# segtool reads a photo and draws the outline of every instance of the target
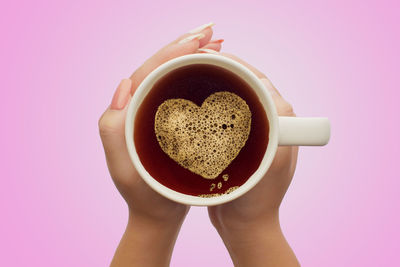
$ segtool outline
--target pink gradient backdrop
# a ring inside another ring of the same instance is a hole
[[[263,70],[293,105],[298,116],[329,116],[332,124],[331,144],[323,148],[302,148],[295,177],[281,208],[282,226],[287,237],[303,266],[399,266],[400,214],[398,162],[399,142],[399,89],[400,5],[395,1],[254,1],[180,1],[44,1],[3,1],[0,5],[1,134],[0,145],[1,169],[0,206],[0,266],[108,266],[128,219],[126,207],[108,175],[97,127],[97,120],[110,101],[114,90],[121,78],[126,77],[161,46],[191,28],[210,21],[215,21],[215,36],[225,38],[224,50],[234,53]],[[184,224],[176,245],[171,266],[232,266],[229,256],[215,231],[210,224],[204,208],[192,208]]]

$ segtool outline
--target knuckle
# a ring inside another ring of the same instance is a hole
[[[285,113],[288,115],[294,115],[294,110],[292,105],[288,103],[289,104],[285,105]]]
[[[98,125],[99,131],[100,136],[102,137],[114,134],[116,131],[116,129],[113,120],[111,120],[107,114],[107,110],[106,112],[102,114],[102,115],[98,121]]]
[[[280,110],[279,114],[280,113],[279,115],[292,116],[296,116],[294,112],[293,106],[289,103],[285,101],[284,100],[284,104],[283,102],[281,106],[280,104],[279,112]]]
[[[105,114],[106,113],[103,113],[98,120],[98,128],[101,129],[103,122],[103,118]]]

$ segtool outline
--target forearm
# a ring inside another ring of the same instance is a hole
[[[182,223],[183,219],[176,222],[156,222],[137,216],[130,215],[127,227],[113,258],[111,265],[111,267],[139,266],[144,267],[158,267],[169,266],[173,248]]]
[[[229,229],[223,226],[217,227],[217,229],[223,240],[229,252],[233,262],[236,267],[244,267],[248,266],[257,267],[275,266],[284,267],[300,266],[295,255],[284,237],[279,224],[279,220],[277,219],[262,223],[247,223],[247,226],[241,226]]]

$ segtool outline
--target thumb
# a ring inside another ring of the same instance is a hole
[[[131,79],[122,80],[114,94],[111,105],[109,107],[103,114],[99,120],[99,130],[105,153],[108,167],[111,175],[114,178],[124,179],[123,177],[133,173],[134,171],[134,167],[130,160],[128,152],[126,147],[124,130],[125,126],[125,120],[128,103],[131,97],[130,93],[132,84]]]

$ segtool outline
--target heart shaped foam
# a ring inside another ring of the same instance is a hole
[[[250,132],[251,124],[251,113],[249,108],[245,101],[236,94],[224,91],[215,93],[209,96],[200,107],[188,100],[182,99],[169,99],[162,103],[158,108],[155,117],[155,125],[154,125],[156,137],[161,148],[166,154],[181,166],[207,179],[214,179],[234,160],[247,141]]]

